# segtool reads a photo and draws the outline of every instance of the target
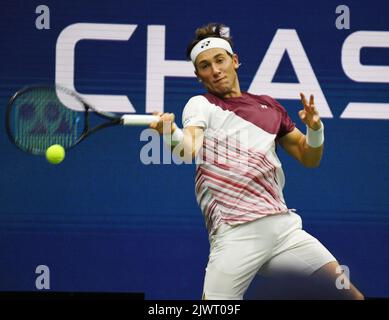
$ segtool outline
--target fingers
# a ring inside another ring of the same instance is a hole
[[[301,101],[304,107],[304,110],[311,113],[315,112],[314,99],[314,97],[311,93],[310,97],[309,104],[304,94],[302,93],[300,93]]]
[[[310,102],[309,103],[310,107],[314,107],[314,97],[311,93],[310,98]]]
[[[303,93],[300,93],[301,101],[305,109],[306,104],[307,105],[308,105],[307,101]]]
[[[159,121],[158,122],[156,121],[151,123],[150,123],[149,127],[153,129],[156,129],[158,125]],[[161,116],[162,114],[163,113],[159,112],[154,111],[152,114],[157,116]]]
[[[157,130],[160,134],[167,133],[171,131],[174,124],[175,117],[174,113],[169,113],[153,112],[153,115],[156,115],[160,117],[159,121],[155,122],[153,122],[148,126],[151,128]]]
[[[162,122],[174,122],[174,119],[175,117],[173,113],[164,113],[161,117]]]
[[[314,97],[311,93],[309,100],[309,104],[303,93],[300,93],[301,101],[303,105],[304,109],[299,111],[298,114],[302,122],[306,124],[309,127],[314,130],[318,130],[321,126],[321,122],[319,114],[315,107],[314,102]]]
[[[300,110],[298,113],[299,116],[301,120],[305,123],[306,115],[306,111],[304,110]]]

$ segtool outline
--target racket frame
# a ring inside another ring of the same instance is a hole
[[[36,155],[41,155],[45,152],[34,152],[34,150],[24,148],[16,142],[14,135],[12,134],[11,123],[11,115],[14,101],[23,94],[30,91],[39,89],[54,90],[56,94],[58,89],[71,96],[81,103],[84,109],[85,110],[77,112],[84,112],[84,127],[78,139],[71,145],[64,148],[68,150],[75,147],[82,141],[94,133],[104,128],[119,125],[123,125],[124,122],[122,118],[124,116],[116,116],[112,113],[107,113],[98,111],[89,104],[76,93],[71,90],[59,85],[29,85],[31,86],[26,86],[17,91],[9,100],[7,104],[6,111],[5,124],[6,132],[10,141],[22,151]],[[94,127],[90,129],[90,118],[91,110],[99,117],[108,121]]]

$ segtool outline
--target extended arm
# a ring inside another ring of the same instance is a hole
[[[324,127],[320,119],[318,112],[315,107],[313,95],[311,95],[309,103],[307,101],[304,95],[300,93],[301,99],[304,109],[299,111],[299,116],[303,123],[305,123],[307,127],[307,135],[304,135],[300,130],[296,128],[291,132],[282,137],[279,142],[285,150],[302,164],[307,167],[315,167],[319,166],[323,154],[323,150],[324,132],[323,134]]]
[[[163,134],[165,144],[171,147],[173,153],[179,157],[185,162],[190,163],[192,159],[196,156],[200,149],[203,143],[204,128],[196,126],[188,126],[182,130],[178,128],[174,121],[175,117],[173,113],[163,113],[165,114],[157,113],[160,117],[160,121],[150,124],[150,128],[156,129],[162,136]]]

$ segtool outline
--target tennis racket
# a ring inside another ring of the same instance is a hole
[[[75,92],[66,88],[56,85],[54,86],[46,85],[27,86],[20,90],[12,96],[7,105],[6,112],[6,130],[10,141],[23,151],[36,155],[41,155],[45,154],[47,148],[54,144],[61,144],[65,149],[69,149],[77,145],[92,134],[101,129],[118,125],[143,126],[149,125],[152,122],[159,120],[159,117],[153,115],[117,114],[98,111]],[[93,113],[105,121],[91,128],[91,113]]]

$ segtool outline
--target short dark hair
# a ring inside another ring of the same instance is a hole
[[[210,37],[214,37],[221,38],[229,42],[232,48],[233,44],[232,41],[232,37],[228,36],[225,35],[223,31],[227,28],[225,25],[218,23],[210,23],[208,24],[197,29],[196,28],[195,35],[196,35],[195,39],[191,41],[187,48],[186,54],[188,59],[190,60],[190,54],[194,46],[200,41],[206,38]]]

